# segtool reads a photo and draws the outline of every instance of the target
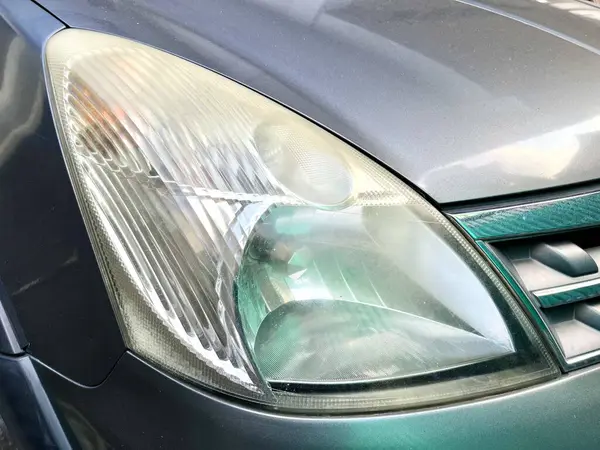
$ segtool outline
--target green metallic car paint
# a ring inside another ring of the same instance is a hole
[[[597,279],[590,282],[575,286],[571,285],[563,287],[559,289],[550,289],[534,292],[533,293],[540,303],[542,307],[548,308],[586,300],[596,297],[600,295],[600,283]]]
[[[466,230],[473,239],[492,240],[513,238],[528,235],[555,232],[593,226],[600,224],[600,191],[586,194],[500,208],[453,214],[453,218]]]

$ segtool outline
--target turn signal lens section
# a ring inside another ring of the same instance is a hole
[[[130,349],[168,372],[198,385],[283,410],[334,412],[385,410],[436,404],[514,389],[556,375],[557,369],[509,292],[478,253],[440,212],[395,176],[336,137],[280,105],[224,77],[172,55],[127,39],[70,28],[51,37],[45,50],[52,105],[68,170],[123,334]]]

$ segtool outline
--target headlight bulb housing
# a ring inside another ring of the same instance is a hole
[[[52,105],[64,156],[98,261],[127,345],[134,353],[190,383],[282,410],[317,412],[363,412],[418,407],[502,392],[555,376],[558,371],[508,290],[477,251],[441,213],[397,177],[332,134],[277,103],[229,79],[170,54],[130,40],[94,32],[70,29],[52,36],[45,50]]]

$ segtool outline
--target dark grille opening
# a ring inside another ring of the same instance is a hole
[[[576,231],[497,242],[487,244],[522,287],[551,331],[568,364],[586,359],[592,354],[600,352],[600,228],[591,228]]]

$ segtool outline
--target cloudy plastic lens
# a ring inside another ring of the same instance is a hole
[[[64,30],[49,40],[46,53],[54,110],[67,165],[126,343],[133,351],[170,372],[194,383],[278,408],[338,411],[387,409],[443,402],[515,388],[557,373],[510,294],[464,237],[436,210],[400,180],[334,136],[296,114],[237,83],[167,53],[125,39],[82,30]]]
[[[256,225],[248,243],[238,279],[238,302],[246,338],[254,350],[258,366],[269,381],[308,383],[366,382],[431,373],[512,353],[516,348],[500,313],[486,290],[462,259],[439,235],[441,226],[423,210],[420,217],[415,214],[415,206],[400,205],[352,206],[340,211],[327,211],[303,207],[273,207]]]

